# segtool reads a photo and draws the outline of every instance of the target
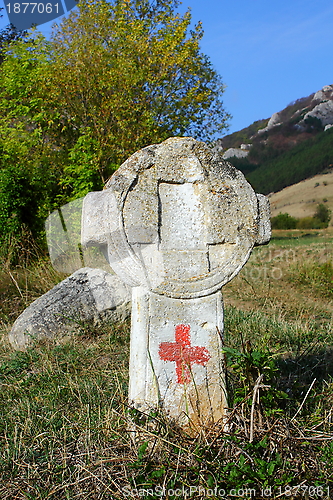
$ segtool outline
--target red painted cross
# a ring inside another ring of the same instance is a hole
[[[159,348],[159,355],[162,360],[167,361],[172,361],[176,362],[176,366],[177,382],[181,384],[189,383],[191,379],[190,373],[191,367],[193,363],[204,365],[211,357],[208,351],[205,347],[195,346],[191,346],[190,333],[190,326],[181,324],[175,327],[175,342],[161,342]]]

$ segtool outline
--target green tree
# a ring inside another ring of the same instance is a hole
[[[71,167],[66,169],[64,181],[74,194],[84,194],[81,172],[85,171],[90,184],[96,172],[103,184],[113,169],[137,149],[176,135],[192,135],[198,139],[209,140],[217,132],[221,132],[226,126],[228,115],[224,110],[221,99],[224,89],[222,82],[206,56],[200,52],[199,42],[203,34],[200,23],[190,32],[191,17],[188,11],[183,17],[174,10],[178,3],[173,0],[160,0],[152,3],[146,0],[118,0],[111,4],[101,0],[82,0],[77,11],[73,11],[54,32],[51,42],[51,57],[45,99],[49,107],[58,118],[55,122],[62,130],[62,136],[68,150],[75,148],[75,156],[71,155]],[[91,137],[94,141],[93,154],[91,148]]]
[[[5,59],[0,68],[0,241],[2,245],[12,237],[20,235],[23,225],[29,228],[36,236],[42,228],[42,221],[54,207],[59,189],[59,180],[60,172],[58,166],[59,154],[53,142],[48,140],[47,118],[42,97],[37,95],[36,89],[40,88],[48,61],[47,46],[43,37],[35,33],[33,36],[23,37],[16,43],[12,43],[7,50]]]
[[[314,218],[319,220],[320,222],[324,224],[324,227],[327,227],[331,219],[331,211],[328,207],[321,203],[321,204],[318,205],[314,215]]]
[[[296,229],[297,219],[291,216],[287,213],[280,213],[278,216],[272,217],[271,221],[271,225],[272,229]]]
[[[0,30],[0,65],[3,61],[5,56],[6,50],[11,43],[17,41],[26,36],[27,32],[25,31],[20,31],[15,28],[12,24],[11,24],[4,28],[5,29]]]
[[[320,119],[314,116],[309,115],[304,121],[306,125],[306,131],[309,132],[319,132],[324,130],[324,127]]]
[[[14,24],[9,24],[4,28],[0,30],[0,65],[3,61],[5,52],[10,43],[14,42],[26,36],[27,32],[24,30],[18,30],[12,25]],[[1,6],[0,12],[5,9]],[[0,13],[0,18],[4,17]]]
[[[55,207],[90,191],[101,189],[107,178],[127,157],[140,148],[176,135],[191,135],[198,139],[208,140],[226,128],[229,116],[224,110],[222,100],[224,85],[208,59],[200,50],[199,45],[203,32],[200,24],[190,30],[191,17],[189,11],[182,16],[176,12],[177,0],[115,0],[112,4],[101,0],[82,0],[68,18],[55,28],[49,42],[37,30],[9,45],[0,71],[0,171],[14,166],[18,171],[17,182],[34,192],[37,200],[36,218],[42,219]],[[26,205],[13,202],[16,211],[21,210],[23,217]],[[2,200],[8,197],[0,193],[0,213]],[[15,188],[11,191],[14,195],[22,191]],[[2,224],[2,231],[10,226]]]

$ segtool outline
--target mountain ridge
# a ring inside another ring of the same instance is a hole
[[[284,188],[320,173],[330,170],[333,166],[333,85],[325,85],[323,88],[306,97],[302,97],[291,103],[284,109],[275,113],[269,118],[256,121],[247,127],[215,141],[214,149],[237,168],[241,170],[255,189],[266,194],[279,191]]]

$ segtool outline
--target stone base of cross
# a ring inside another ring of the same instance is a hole
[[[130,372],[129,401],[138,409],[149,414],[150,410],[161,409],[180,426],[192,431],[205,428],[218,421],[225,415],[227,404],[225,386],[225,369],[223,365],[222,346],[223,316],[222,295],[220,291],[205,297],[189,299],[175,299],[153,293],[143,287],[133,288],[130,357]]]
[[[84,201],[82,223],[82,244],[101,246],[111,266],[121,279],[132,287],[132,310],[129,378],[129,403],[146,414],[160,409],[171,419],[192,433],[224,420],[226,415],[227,399],[223,358],[223,318],[222,287],[238,273],[249,257],[253,246],[268,242],[270,237],[269,203],[265,196],[256,194],[240,172],[212,152],[206,145],[191,138],[172,138],[160,144],[142,149],[129,158],[111,178],[103,192],[88,194]]]

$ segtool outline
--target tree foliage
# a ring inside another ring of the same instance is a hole
[[[280,213],[276,216],[271,218],[271,225],[272,229],[320,229],[328,227],[329,223],[331,219],[331,210],[323,204],[319,204],[313,216],[308,216],[300,219],[293,217],[287,213]]]
[[[327,227],[331,219],[331,210],[326,206],[322,203],[318,205],[314,215],[314,219],[315,217],[317,219]]]
[[[11,43],[20,40],[28,34],[25,30],[17,30],[13,24],[9,24],[4,28],[0,30],[0,64],[3,62],[6,50]],[[0,12],[4,10],[4,7],[0,7]],[[4,16],[0,13],[0,18]]]
[[[190,32],[190,13],[181,16],[173,10],[177,4],[172,0],[160,0],[153,3],[135,0],[119,0],[110,5],[102,0],[82,0],[77,12],[73,12],[54,32],[51,42],[51,62],[45,99],[60,121],[67,148],[76,147],[75,159],[92,174],[93,165],[103,183],[110,174],[112,169],[140,147],[177,135],[190,135],[206,140],[225,127],[227,116],[222,106],[221,97],[224,87],[207,57],[200,52],[199,42],[203,33],[200,23]],[[67,171],[66,182],[71,182],[76,191],[75,172],[71,169],[72,175]],[[92,136],[95,142],[94,153],[91,152]],[[84,162],[93,155],[93,162]],[[80,148],[76,144],[81,137]],[[82,182],[79,190],[82,195]],[[87,144],[88,151],[82,145]],[[80,151],[83,158],[78,157]]]
[[[23,39],[16,44],[10,46],[5,59],[0,68],[0,222],[0,242],[7,241],[11,234],[20,234],[23,224],[36,234],[42,229],[42,221],[53,207],[58,187],[60,169],[56,166],[58,159],[52,143],[47,140],[47,131],[45,125],[47,119],[43,104],[42,96],[38,97],[36,90],[40,86],[45,68],[48,63],[43,37],[37,36],[27,41]]]
[[[127,157],[140,148],[176,135],[191,135],[197,139],[208,140],[226,127],[229,116],[224,110],[221,98],[224,90],[224,85],[208,59],[200,50],[200,40],[203,34],[200,22],[192,31],[190,12],[180,15],[176,10],[178,2],[174,0],[115,0],[111,3],[101,0],[81,0],[76,9],[54,29],[49,42],[35,30],[27,37],[10,44],[0,69],[0,170],[17,169],[16,186],[20,183],[35,194],[37,202],[36,217],[42,218],[55,207],[92,190],[101,189],[106,179]],[[0,186],[0,221],[12,214],[3,210],[6,196]],[[14,203],[23,213],[27,205]],[[0,234],[8,229],[0,222]]]
[[[333,162],[333,128],[324,132],[320,132],[313,137],[298,144],[290,150],[285,152],[278,156],[272,155],[271,160],[267,157],[266,162],[261,163],[258,167],[247,175],[249,182],[253,185],[257,192],[261,192],[265,194],[278,191],[289,185],[294,184],[314,175],[321,173],[332,166]],[[253,164],[249,153],[248,161]]]
[[[272,229],[295,229],[297,224],[297,219],[291,216],[287,213],[280,213],[276,216],[271,218],[271,225]]]

